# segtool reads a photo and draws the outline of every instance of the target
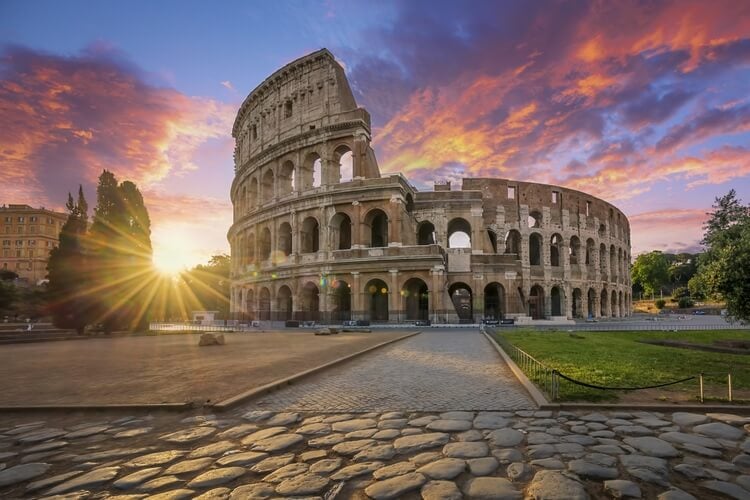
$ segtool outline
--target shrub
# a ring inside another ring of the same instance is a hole
[[[655,304],[655,307],[660,310],[664,308],[666,304],[666,301],[662,299],[657,299],[654,304]]]
[[[678,299],[691,296],[690,295],[690,290],[686,287],[678,287],[673,290],[672,295],[673,298]]]
[[[693,307],[694,303],[692,299],[689,297],[681,297],[679,300],[678,304],[679,308],[686,309],[684,308],[689,308]]]

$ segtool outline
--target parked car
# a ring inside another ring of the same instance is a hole
[[[694,310],[693,313],[693,315],[704,315],[707,313],[703,310]]]

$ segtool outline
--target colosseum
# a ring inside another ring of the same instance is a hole
[[[242,320],[302,320],[337,323],[342,321],[464,323],[503,319],[524,322],[628,315],[631,309],[630,234],[628,218],[613,205],[582,192],[551,185],[497,178],[464,178],[459,191],[446,182],[436,182],[433,190],[418,190],[401,174],[381,175],[371,143],[370,115],[356,103],[343,69],[328,50],[322,49],[296,60],[272,74],[247,96],[237,113],[232,132],[235,141],[235,176],[230,190],[235,220],[228,233],[232,256],[231,313]]]

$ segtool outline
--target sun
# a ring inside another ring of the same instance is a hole
[[[153,257],[153,264],[155,269],[160,273],[168,275],[176,275],[188,269],[191,265],[186,256],[178,253],[157,253],[155,250]]]
[[[185,235],[178,231],[172,231],[162,237],[155,240],[153,250],[153,266],[160,273],[168,275],[176,275],[197,264],[196,257],[194,253],[189,240]]]

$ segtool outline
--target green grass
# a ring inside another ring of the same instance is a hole
[[[741,355],[707,352],[637,343],[643,339],[678,340],[695,343],[710,344],[713,340],[728,339],[750,340],[750,332],[739,330],[664,332],[578,332],[574,335],[564,332],[549,332],[519,331],[498,333],[510,343],[523,350],[547,366],[575,379],[597,385],[627,387],[653,385],[704,373],[707,395],[719,396],[725,394],[727,373],[732,373],[733,388],[737,390],[750,389],[750,355]],[[601,401],[618,399],[619,392],[591,389],[561,381],[560,399],[570,401]],[[697,380],[661,389],[666,392],[679,391],[698,396]]]

